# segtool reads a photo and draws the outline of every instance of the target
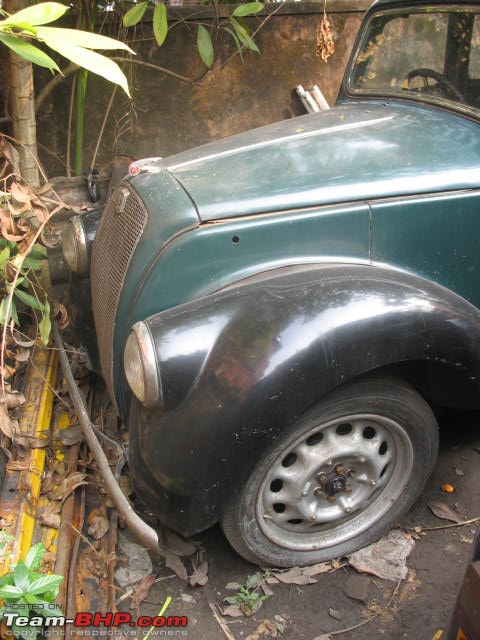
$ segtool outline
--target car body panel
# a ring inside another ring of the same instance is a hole
[[[150,254],[150,266],[139,281],[134,294],[128,296],[129,305],[118,316],[116,328],[114,353],[121,354],[130,329],[135,322],[160,311],[206,295],[260,272],[265,272],[293,264],[305,264],[326,261],[334,262],[349,261],[368,262],[370,249],[370,211],[366,203],[354,206],[315,208],[309,210],[285,212],[274,216],[262,216],[216,224],[205,225],[180,235],[174,242],[158,248],[156,254]],[[117,403],[122,414],[128,410],[129,391],[123,382],[123,362],[120,356],[114,364],[114,378],[119,381]],[[132,270],[141,265],[148,247],[144,247],[142,238],[132,259]]]
[[[191,152],[175,156],[163,165],[184,187],[195,203],[202,221],[207,221],[288,209],[377,198],[471,188],[477,186],[480,167],[480,136],[477,124],[439,109],[410,104],[356,101],[344,104],[327,111],[289,120],[216,142]],[[455,165],[450,161],[456,157]]]
[[[400,266],[404,269],[440,283],[476,305],[480,307],[480,253],[478,249],[478,238],[480,234],[480,192],[442,194],[417,198],[372,202],[372,260]]]
[[[424,279],[378,267],[353,265],[296,267],[252,279],[235,287],[158,314],[146,321],[156,344],[165,404],[162,410],[147,409],[134,400],[130,417],[130,469],[146,503],[153,504],[164,523],[188,536],[214,523],[238,492],[255,465],[276,438],[302,415],[314,402],[334,388],[359,375],[393,363],[408,361],[442,362],[478,388],[480,377],[480,311],[454,294]]]

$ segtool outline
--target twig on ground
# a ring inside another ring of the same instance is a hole
[[[209,600],[208,602],[210,607],[217,622],[221,628],[228,640],[235,640],[235,638],[230,630],[224,621],[220,616],[217,611],[215,605]]]
[[[440,525],[438,526],[425,528],[420,526],[421,532],[425,531],[433,531],[469,525],[480,521],[480,516],[468,520],[457,523],[452,523],[444,525]],[[418,529],[414,527],[407,527],[406,530],[409,531],[415,531]]]

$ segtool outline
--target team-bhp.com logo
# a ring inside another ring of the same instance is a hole
[[[186,636],[188,620],[188,616],[164,616],[165,608],[156,616],[140,616],[134,619],[129,612],[110,612],[104,613],[79,612],[72,618],[67,618],[58,611],[39,611],[37,616],[34,610],[35,605],[30,605],[29,615],[25,615],[22,611],[3,611],[3,620],[9,636],[23,637],[22,630],[27,636],[27,630],[38,629],[46,637],[59,635],[63,637],[66,625],[73,625],[75,636],[95,637],[139,635],[139,631],[144,630],[148,637],[155,636]],[[49,609],[57,605],[48,605]]]

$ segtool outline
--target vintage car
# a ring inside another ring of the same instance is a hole
[[[367,12],[355,43],[336,105],[332,109],[267,126],[164,159],[136,161],[110,197],[97,228],[98,214],[71,219],[64,237],[64,252],[77,280],[89,276],[98,354],[90,347],[91,362],[99,361],[111,398],[129,431],[129,466],[138,498],[166,525],[188,537],[220,521],[230,544],[246,559],[264,566],[303,565],[342,556],[374,541],[398,521],[420,495],[435,463],[438,445],[437,414],[443,407],[480,408],[480,4],[460,1],[378,0]],[[92,343],[92,334],[85,322],[84,344]]]

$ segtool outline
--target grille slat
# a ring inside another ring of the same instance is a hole
[[[104,211],[95,239],[92,251],[91,280],[93,309],[102,371],[112,400],[114,400],[113,385],[113,343],[117,310],[128,267],[135,249],[140,239],[147,222],[147,212],[143,204],[136,194],[125,185],[120,185],[113,193]]]

